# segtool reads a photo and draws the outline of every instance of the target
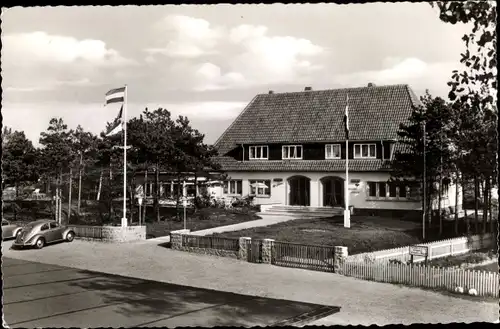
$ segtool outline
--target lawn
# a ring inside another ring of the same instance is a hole
[[[217,208],[207,208],[199,210],[195,212],[193,208],[188,208],[186,212],[187,216],[186,221],[186,227],[192,231],[234,224],[254,220],[261,219],[256,214],[256,209],[236,209],[228,210]],[[172,207],[160,207],[160,221],[158,221],[153,206],[148,206],[146,215],[147,237],[150,238],[169,235],[170,231],[184,229],[183,213],[184,215],[183,207],[177,210]],[[113,206],[114,210],[112,219],[108,219],[107,210],[104,205],[99,206],[96,202],[82,202],[81,213],[80,217],[76,213],[76,202],[72,204],[72,214],[68,224],[77,225],[91,225],[120,224],[122,215],[121,202],[115,202]],[[24,224],[37,219],[41,219],[54,218],[53,210],[50,202],[23,201],[17,209],[16,219],[14,221],[14,213],[9,209],[4,209],[4,218],[20,224]],[[139,217],[138,211],[138,207],[134,207],[132,214],[128,210],[128,214],[132,219],[131,225],[137,225]],[[63,220],[66,224],[66,217],[67,205],[63,205]]]
[[[497,273],[499,272],[498,262],[494,262],[489,264],[478,266],[471,268],[474,270],[483,271],[487,271]]]
[[[331,246],[347,246],[349,254],[353,254],[397,247],[419,243],[420,239],[416,233],[419,224],[411,222],[382,217],[362,216],[352,216],[351,221],[351,228],[343,228],[343,217],[304,219],[298,219],[273,225],[217,234],[217,236],[228,237],[249,237],[257,239],[271,238],[278,241]]]
[[[248,221],[260,219],[260,217],[255,214],[255,211],[249,211],[227,210],[216,208],[208,208],[196,213],[188,212],[186,220],[186,228],[195,231],[216,227],[230,225]],[[150,219],[146,222],[147,230],[147,238],[151,238],[169,235],[171,231],[183,229],[184,225],[183,214],[179,220],[173,216],[159,222]]]
[[[480,270],[498,272],[498,267],[497,263],[488,264],[479,266],[475,266],[472,264],[477,264],[488,261],[498,259],[498,256],[493,253],[493,252],[485,250],[469,252],[468,253],[440,258],[429,261],[429,266],[446,267],[465,267],[469,268],[473,267],[474,270]]]

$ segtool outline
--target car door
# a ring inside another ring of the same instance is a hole
[[[52,240],[49,224],[50,223],[46,223],[41,226],[40,231],[41,236],[44,238],[47,243],[51,242]]]
[[[62,233],[61,226],[56,222],[50,222],[50,228],[49,233],[51,238],[51,242],[55,241],[62,240]]]

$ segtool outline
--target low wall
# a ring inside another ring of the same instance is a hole
[[[85,240],[108,242],[129,242],[146,240],[146,226],[129,226],[125,227],[117,226],[94,226],[72,225],[68,225],[75,233],[75,238]]]
[[[427,246],[429,251],[428,260],[461,254],[476,250],[492,247],[495,241],[494,240],[496,237],[491,234],[486,234],[482,235],[475,235],[468,237],[462,237],[437,241],[428,243],[418,244],[420,246]],[[367,253],[358,254],[347,257],[348,262],[381,261],[387,261],[394,259],[404,262],[409,261],[411,257],[409,253],[409,246],[403,247],[383,250]],[[414,262],[420,262],[425,260],[425,257],[414,256]]]
[[[238,252],[232,251],[220,250],[203,248],[187,247],[181,247],[176,250],[206,255],[224,257],[233,258],[237,259],[238,257]]]
[[[239,258],[239,251],[234,251],[218,249],[209,248],[205,248],[191,247],[183,245],[183,241],[182,236],[190,233],[190,229],[186,229],[182,230],[172,231],[171,230],[170,235],[171,248],[175,250],[183,251],[201,254],[208,255],[223,257],[235,258]],[[193,238],[197,238],[194,235]]]

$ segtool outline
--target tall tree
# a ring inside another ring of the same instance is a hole
[[[7,130],[4,129],[4,133],[2,135],[2,188],[3,189],[4,184],[13,184],[15,187],[15,199],[18,200],[20,190],[25,184],[29,184],[37,182],[39,177],[39,173],[37,164],[38,162],[39,153],[30,140],[26,138],[24,132]],[[17,204],[13,204],[14,216],[14,220],[17,220]]]
[[[41,169],[46,176],[52,179],[55,178],[56,182],[56,195],[60,196],[64,181],[63,173],[70,167],[74,160],[74,155],[72,141],[72,133],[69,131],[67,126],[61,118],[54,118],[49,121],[49,126],[46,132],[42,132],[39,142],[42,146],[41,155]]]
[[[452,101],[461,103],[463,108],[469,117],[470,125],[478,124],[474,131],[469,131],[469,141],[472,146],[466,156],[478,162],[469,162],[470,167],[474,168],[471,179],[475,181],[480,180],[489,190],[496,185],[497,180],[492,178],[497,176],[496,164],[497,147],[496,127],[498,118],[497,99],[497,66],[496,1],[438,1],[430,4],[438,8],[442,22],[454,24],[461,23],[472,23],[472,30],[461,38],[465,44],[465,50],[461,55],[461,62],[465,67],[462,71],[456,70],[452,72],[451,80],[448,84],[450,88],[449,97]],[[484,196],[485,205],[484,209],[492,209],[487,199],[488,192]],[[477,197],[477,183],[474,183],[475,197]],[[477,221],[477,201],[475,201],[475,216]],[[486,215],[483,214],[484,225],[486,225]],[[494,186],[488,186],[491,180]]]
[[[421,97],[422,105],[414,108],[407,124],[401,124],[398,133],[402,145],[401,150],[396,152],[393,164],[392,180],[408,180],[415,179],[422,182],[423,188],[424,166],[424,156],[425,158],[425,182],[426,196],[425,200],[427,220],[430,224],[432,213],[430,209],[442,188],[437,184],[441,181],[448,181],[453,169],[451,162],[452,151],[448,142],[448,137],[445,132],[449,129],[453,114],[449,105],[441,97],[434,98],[427,92],[425,96]],[[440,219],[440,232],[442,232],[442,223]],[[421,201],[424,202],[423,192]],[[424,151],[424,139],[425,141],[425,154]],[[439,210],[437,215],[441,216]],[[437,209],[440,210],[440,204]]]
[[[77,214],[80,215],[81,205],[82,182],[82,178],[85,174],[84,171],[86,166],[91,165],[95,162],[96,151],[97,141],[97,136],[96,136],[89,132],[84,131],[82,127],[79,124],[74,132],[73,130],[73,140],[74,150],[77,154],[77,162],[76,167],[78,171],[78,195],[77,210]]]

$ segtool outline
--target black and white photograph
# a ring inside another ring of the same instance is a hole
[[[139,5],[7,6],[1,10],[2,263],[2,319],[4,328],[234,327],[392,325],[499,322],[498,210],[497,4],[494,0],[417,2],[235,3]]]

